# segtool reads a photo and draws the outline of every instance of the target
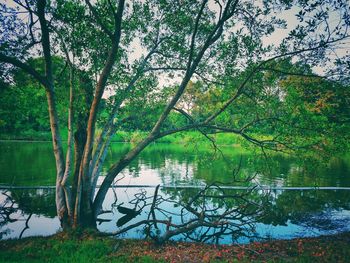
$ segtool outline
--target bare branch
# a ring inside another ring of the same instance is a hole
[[[195,193],[187,200],[181,199],[177,199],[172,196],[159,195],[157,186],[153,197],[147,197],[145,193],[135,194],[135,199],[129,202],[132,204],[143,203],[143,208],[150,207],[148,218],[122,228],[113,233],[103,234],[104,235],[118,235],[126,232],[134,228],[143,227],[146,237],[150,237],[158,243],[162,243],[177,235],[182,235],[189,240],[198,241],[205,241],[214,240],[226,235],[231,235],[233,239],[237,235],[247,235],[247,231],[251,228],[253,228],[252,224],[262,212],[263,204],[263,198],[260,198],[258,202],[251,199],[255,192],[256,187],[249,188],[245,191],[240,193],[222,188],[223,183],[212,183]],[[172,204],[180,209],[173,211],[166,211],[164,204]],[[172,216],[179,218],[176,222],[172,222]],[[161,215],[162,219],[156,218]],[[160,228],[158,225],[164,225]]]

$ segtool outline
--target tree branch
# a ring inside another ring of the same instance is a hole
[[[80,168],[80,173],[82,176],[86,196],[84,197],[87,199],[93,199],[91,188],[92,183],[91,181],[90,166],[89,166],[91,159],[95,128],[98,109],[106,84],[107,80],[109,77],[116,59],[119,48],[120,38],[121,38],[122,20],[123,13],[125,0],[119,0],[117,13],[116,14],[116,20],[114,32],[112,42],[112,46],[105,64],[98,81],[96,85],[95,95],[91,105],[90,110],[87,126],[87,136],[86,143],[84,149],[83,159]],[[79,205],[79,199],[76,202],[76,211],[80,210]],[[93,213],[95,212],[91,210],[91,206],[87,208],[92,211],[90,212]],[[90,206],[90,202],[86,204]],[[80,199],[79,195],[76,196]]]
[[[192,59],[194,54],[195,42],[197,32],[199,24],[200,19],[202,15],[204,8],[207,2],[207,0],[203,0],[199,11],[195,20],[195,24],[191,40],[190,48],[190,52],[188,60],[187,68],[190,68],[192,63]]]
[[[328,42],[329,43],[320,43],[317,46],[298,50],[277,55],[259,63],[248,75],[246,78],[238,88],[236,92],[230,99],[226,101],[222,107],[215,113],[206,119],[205,123],[208,123],[212,121],[228,108],[242,93],[243,95],[243,90],[252,77],[260,70],[262,70],[263,66],[274,60],[281,58],[293,56],[306,52],[308,52],[316,50],[320,48],[323,48],[332,43],[334,43],[342,40],[346,37],[342,37],[342,38]]]
[[[9,56],[3,55],[5,54],[0,53],[0,62],[10,64],[23,70],[33,77],[38,81],[46,88],[48,87],[48,83],[46,78],[47,77],[43,76],[33,68],[27,64],[22,62],[15,58]]]
[[[87,5],[90,11],[93,15],[97,23],[101,28],[104,33],[108,35],[110,39],[112,39],[114,38],[114,34],[105,26],[96,10],[95,9],[92,5],[89,0],[85,0],[85,2]]]

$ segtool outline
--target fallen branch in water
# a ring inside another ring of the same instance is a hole
[[[157,243],[163,243],[175,236],[181,235],[186,239],[199,242],[206,242],[210,241],[218,243],[220,238],[227,236],[231,236],[233,240],[243,236],[250,236],[254,228],[253,223],[262,215],[264,198],[260,197],[255,200],[251,198],[256,190],[256,187],[251,187],[239,193],[230,189],[226,189],[219,183],[213,183],[201,189],[192,189],[195,191],[185,199],[180,190],[173,192],[169,189],[168,193],[161,195],[158,194],[160,186],[158,185],[155,190],[153,196],[146,196],[145,193],[135,195],[135,199],[131,200],[129,204],[134,204],[134,210],[138,209],[139,213],[142,211],[147,214],[146,218],[129,225],[127,221],[123,222],[123,225],[117,224],[121,228],[112,233],[106,233],[102,235],[115,236],[120,235],[134,229],[142,227],[145,238],[151,238]],[[166,209],[165,207],[171,205],[174,209]],[[143,203],[142,208],[137,208],[139,203]],[[130,220],[134,218],[130,216]],[[175,216],[176,220],[172,220]]]

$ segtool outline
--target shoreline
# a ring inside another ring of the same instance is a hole
[[[160,139],[155,143],[170,143],[183,144],[187,142],[196,141],[202,143],[211,143],[207,139],[202,136],[199,132],[193,131],[187,131],[174,135],[170,135],[166,137]],[[51,142],[51,134],[49,133],[42,134],[38,133],[27,135],[26,134],[22,135],[0,134],[0,142],[9,142],[13,141],[26,142]],[[136,143],[142,138],[148,134],[148,132],[140,131],[118,131],[112,136],[111,143]],[[231,146],[236,144],[240,146],[240,141],[236,135],[221,134],[217,134],[214,136],[218,139],[217,144],[221,146],[225,146],[227,145]],[[62,142],[67,140],[66,134],[62,132]]]
[[[168,242],[162,245],[156,245],[153,241],[145,240],[121,239],[102,237],[97,233],[71,234],[61,233],[48,237],[41,237],[7,240],[0,241],[0,257],[6,262],[19,262],[25,259],[37,262],[45,261],[58,262],[69,260],[73,262],[83,262],[88,259],[97,262],[211,262],[279,262],[283,261],[324,262],[346,262],[350,256],[350,231],[338,234],[306,238],[299,238],[287,240],[275,240],[260,242],[256,242],[244,245],[213,245],[200,243]]]

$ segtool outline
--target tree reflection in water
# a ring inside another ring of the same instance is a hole
[[[219,184],[212,184],[200,189],[180,189],[170,192],[164,189],[163,194],[159,194],[159,186],[156,187],[153,195],[147,195],[146,191],[136,194],[134,198],[128,203],[134,208],[127,208],[129,213],[125,211],[125,207],[122,207],[124,216],[118,220],[117,226],[121,228],[110,235],[119,235],[135,228],[141,227],[144,237],[152,239],[159,243],[161,243],[173,237],[181,236],[186,240],[201,242],[213,242],[218,243],[223,236],[230,236],[233,240],[243,236],[249,236],[253,231],[256,220],[262,215],[264,199],[262,193],[258,198],[254,198],[254,188],[252,188],[240,193],[221,188]],[[128,219],[132,219],[142,212],[141,211],[145,212],[143,218],[131,224],[125,225]],[[117,205],[117,210],[121,212],[121,205]],[[120,220],[123,220],[123,224],[120,224]]]
[[[22,238],[27,232],[27,230],[31,228],[30,222],[34,223],[32,234],[41,235],[53,234],[58,230],[56,216],[55,200],[54,189],[12,189],[10,190],[0,190],[0,239],[7,238]]]
[[[151,238],[158,242],[162,242],[168,239],[220,243],[245,242],[258,237],[263,238],[268,234],[266,229],[282,229],[287,232],[281,234],[285,238],[290,238],[298,235],[307,236],[318,234],[336,233],[345,230],[350,230],[350,204],[347,190],[285,190],[263,191],[258,188],[251,188],[247,190],[222,189],[219,184],[213,184],[202,189],[176,188],[118,188],[114,189],[116,196],[111,188],[104,204],[104,213],[98,217],[98,229],[111,235],[117,235],[132,238]],[[47,235],[55,233],[59,228],[55,213],[53,189],[0,190],[0,238],[18,238],[30,235]],[[281,237],[276,234],[271,237]]]

